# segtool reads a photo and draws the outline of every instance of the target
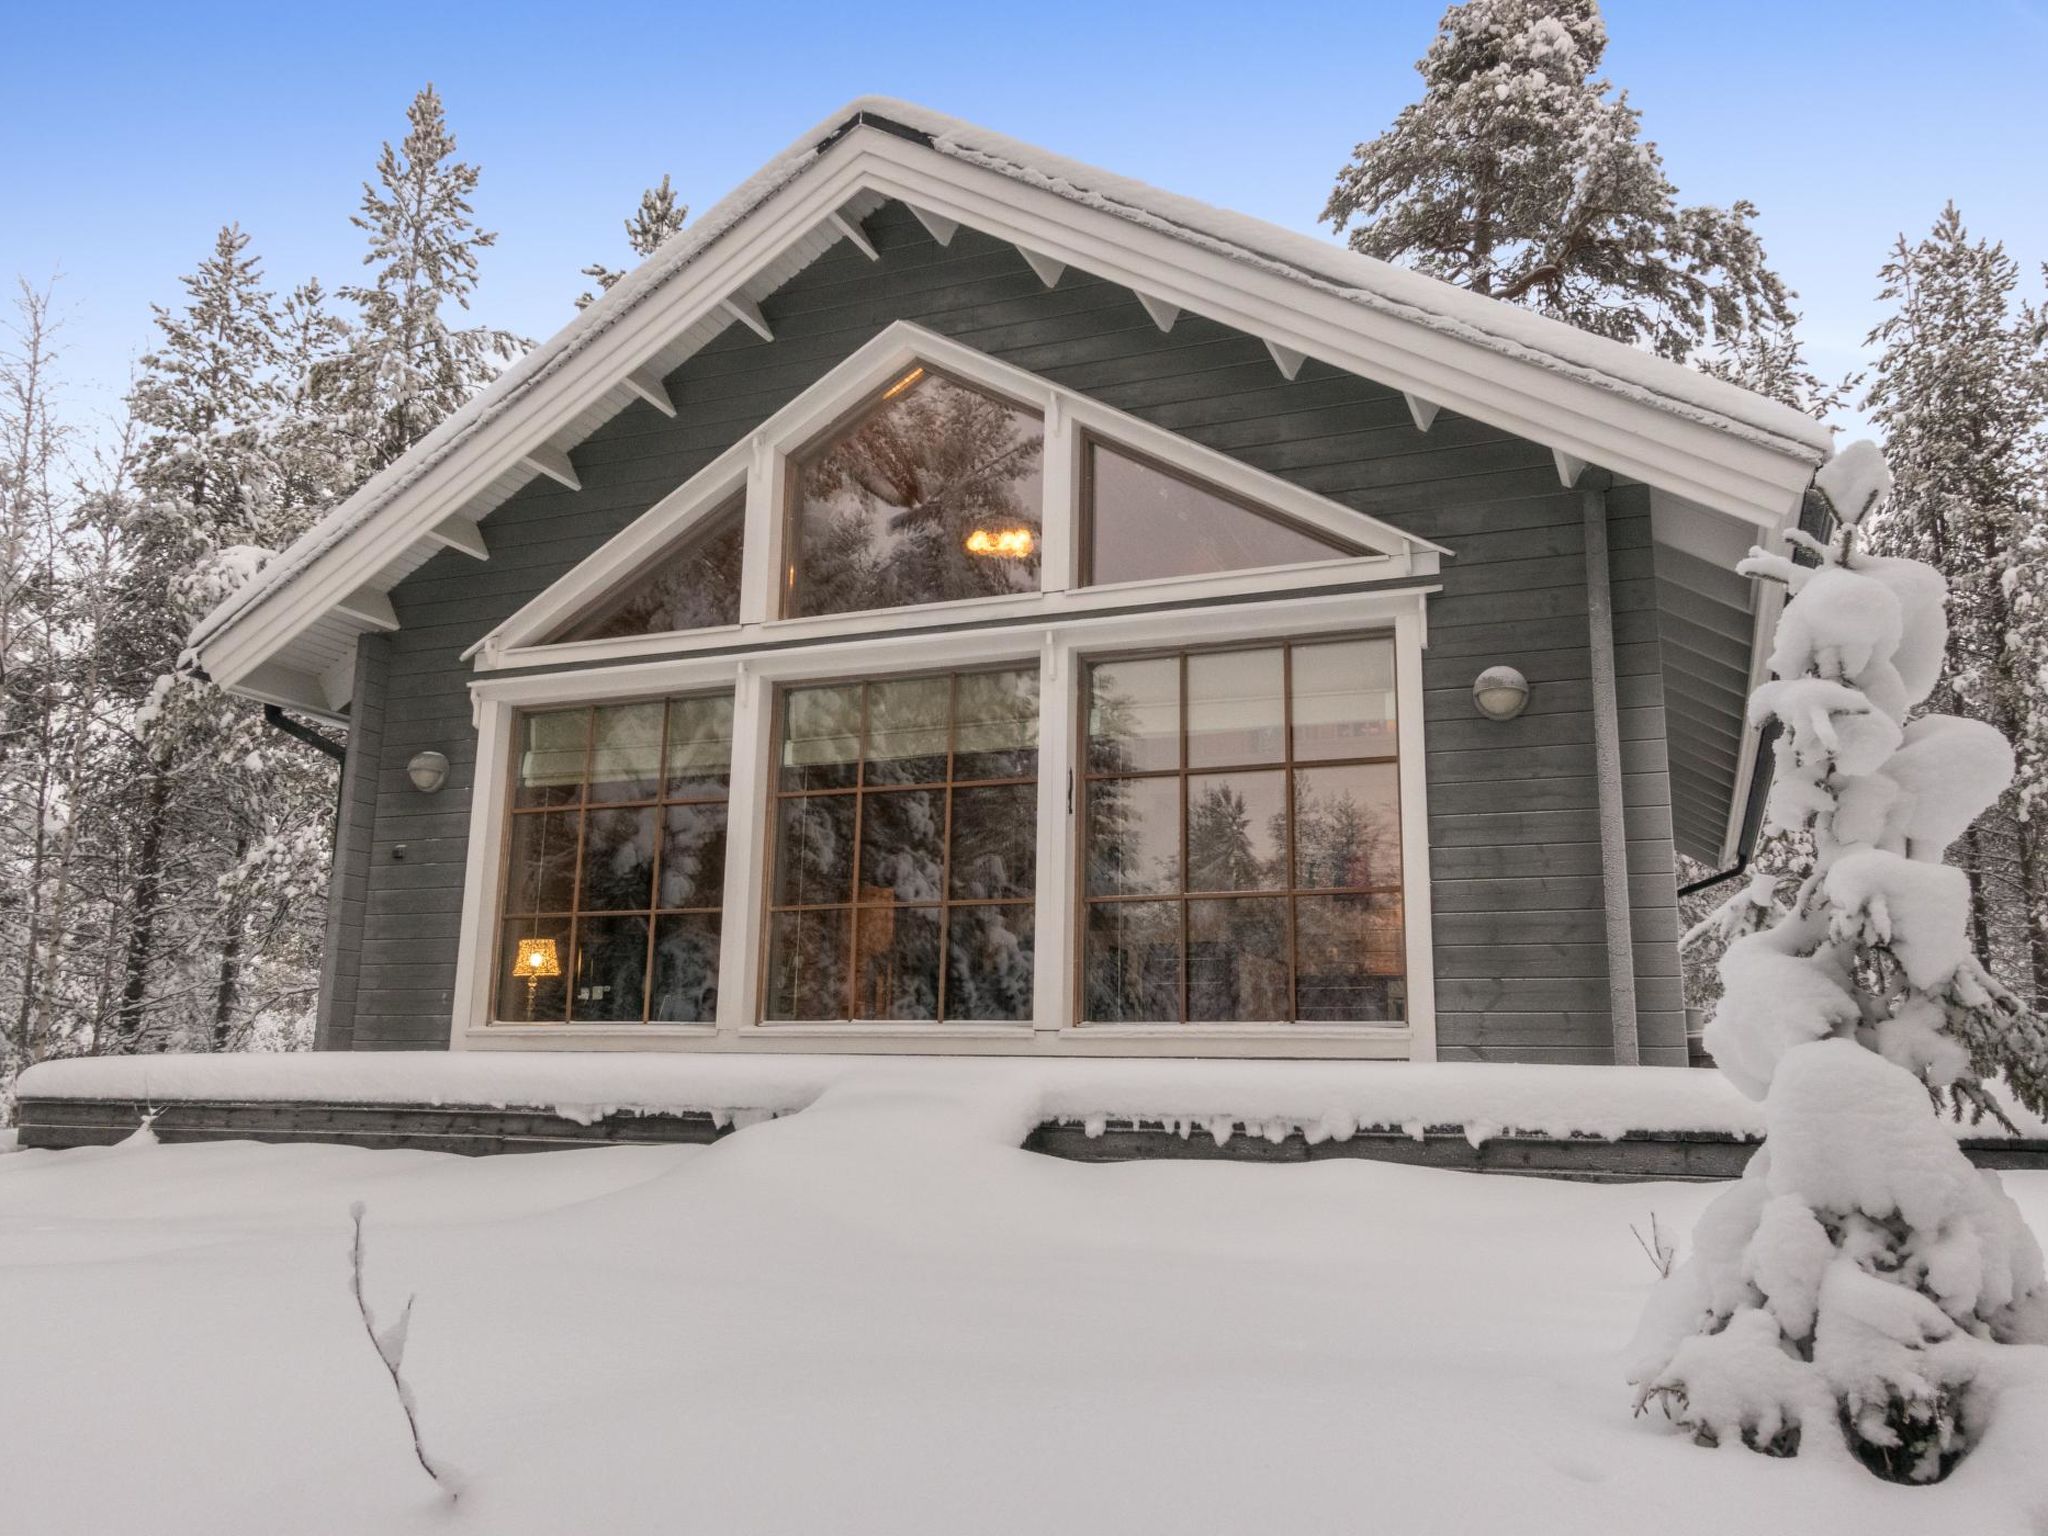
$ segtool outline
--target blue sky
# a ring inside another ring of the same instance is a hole
[[[402,136],[406,101],[428,79],[440,88],[464,156],[483,167],[477,212],[500,241],[486,256],[477,316],[543,338],[567,319],[587,260],[624,260],[620,220],[664,170],[700,211],[835,105],[864,92],[903,96],[1188,195],[1309,231],[1352,144],[1377,132],[1419,89],[1411,65],[1427,45],[1443,1],[1208,3],[850,4],[616,3],[600,7],[272,4],[16,6],[7,31],[14,61],[0,113],[0,276],[60,274],[73,402],[82,410],[110,411],[150,334],[148,304],[177,300],[177,285],[225,220],[240,220],[278,288],[317,272],[330,287],[359,271],[360,235],[347,224],[382,139]],[[2038,291],[2048,240],[2047,8],[2030,0],[1953,4],[1610,0],[1607,75],[1629,90],[1686,201],[1754,200],[1772,259],[1801,293],[1812,355],[1831,374],[1853,367],[1877,310],[1875,270],[1897,232],[1919,233],[1952,197],[1976,232],[2004,239]]]

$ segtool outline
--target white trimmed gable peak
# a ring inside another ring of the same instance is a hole
[[[661,381],[711,339],[739,326],[752,345],[775,345],[760,301],[842,241],[875,258],[859,221],[885,201],[903,201],[938,239],[963,226],[1018,246],[1042,281],[1055,284],[1069,266],[1132,289],[1161,328],[1190,312],[1261,338],[1285,378],[1311,358],[1403,392],[1421,430],[1447,409],[1553,449],[1560,459],[1642,482],[1768,536],[1787,524],[1830,443],[1827,430],[1791,409],[1651,355],[1308,237],[1182,199],[906,103],[864,98],[834,114],[707,213],[284,552],[194,630],[192,644],[209,675],[239,694],[331,718],[347,709],[356,638],[386,624],[389,590],[442,550],[489,557],[488,513],[539,475],[573,484],[575,447],[618,411],[641,402],[675,414]]]

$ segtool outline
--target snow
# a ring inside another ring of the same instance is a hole
[[[1819,465],[1832,451],[1832,431],[1791,407],[1649,353],[1303,234],[1177,196],[908,102],[863,96],[824,119],[601,296],[552,339],[510,365],[485,393],[472,400],[277,557],[195,627],[187,644],[196,648],[238,615],[280,593],[297,574],[366,524],[484,427],[525,402],[535,388],[562,373],[589,342],[618,325],[806,169],[861,115],[882,118],[926,135],[939,153],[1356,303]]]
[[[848,1055],[506,1052],[138,1055],[49,1061],[28,1069],[16,1088],[21,1097],[105,1097],[149,1101],[244,1099],[550,1108],[585,1124],[611,1113],[703,1112],[756,1118],[803,1109],[833,1084],[898,1079],[1002,1098],[1010,1105],[1015,1141],[1042,1121],[1069,1121],[1099,1130],[1110,1119],[1160,1121],[1203,1129],[1243,1125],[1277,1140],[1298,1129],[1315,1140],[1353,1134],[1359,1127],[1452,1128],[1479,1142],[1507,1131],[1614,1138],[1635,1129],[1759,1135],[1758,1110],[1713,1074],[1669,1069],[1515,1064],[1170,1060],[891,1059]]]
[[[836,1083],[899,1079],[1009,1097],[1018,1140],[1043,1121],[1080,1124],[1099,1135],[1110,1120],[1160,1122],[1201,1132],[1346,1139],[1362,1128],[1456,1131],[1476,1145],[1510,1132],[1613,1139],[1632,1131],[1762,1136],[1762,1110],[1717,1073],[1666,1068],[1518,1064],[1160,1059],[1048,1060],[692,1052],[362,1052],[171,1054],[47,1060],[21,1075],[16,1094],[33,1098],[105,1098],[162,1104],[180,1100],[317,1102],[547,1109],[585,1125],[615,1114],[708,1113],[724,1123],[744,1124],[803,1109]],[[2048,1123],[2006,1102],[2022,1136],[2048,1136]],[[2004,1135],[1998,1125],[1940,1122],[1971,1138]]]
[[[1941,579],[1906,560],[1871,567],[1856,551],[1856,524],[1889,492],[1889,472],[1874,446],[1854,444],[1821,482],[1845,522],[1827,545],[1801,538],[1817,568],[1754,552],[1742,568],[1784,579],[1791,593],[1774,637],[1771,681],[1753,695],[1751,718],[1782,721],[1793,749],[1770,802],[1775,832],[1811,831],[1812,867],[1789,900],[1761,881],[1723,908],[1716,921],[1737,937],[1719,963],[1723,992],[1706,1041],[1729,1080],[1764,1103],[1768,1135],[1738,1184],[1701,1218],[1693,1255],[1649,1307],[1628,1356],[1639,1403],[1659,1405],[1704,1441],[1861,1464],[1889,1479],[1933,1483],[1964,1463],[1972,1476],[2017,1482],[2035,1474],[2039,1459],[1997,1421],[2010,1400],[2037,1426],[2048,1342],[2048,1278],[2038,1240],[1994,1173],[1977,1171],[1929,1112],[1929,1093],[1978,1094],[1975,1059],[2005,1060],[2022,1088],[2036,1066],[2023,1003],[1991,977],[1970,944],[1970,876],[1941,862],[1944,847],[1993,801],[2013,775],[2013,751],[1994,728],[1934,713],[1903,723],[1937,679],[1946,630]],[[2006,1383],[2014,1370],[2034,1382],[2015,1396]]]
[[[1868,439],[1849,444],[1816,475],[1815,487],[1825,495],[1840,521],[1847,524],[1860,524],[1867,514],[1891,493],[1893,477],[1880,446]]]
[[[238,1533],[885,1532],[892,1536],[1112,1531],[1657,1533],[1670,1536],[2040,1532],[2048,1515],[2048,1390],[2040,1350],[2001,1347],[1992,1433],[1946,1484],[1915,1490],[1882,1484],[1843,1458],[1706,1455],[1656,1412],[1634,1419],[1616,1385],[1621,1322],[1661,1286],[1628,1227],[1686,1228],[1722,1190],[1692,1185],[1592,1186],[1365,1163],[1075,1165],[1018,1151],[1009,1097],[887,1063],[823,1085],[811,1106],[704,1147],[610,1148],[480,1160],[321,1146],[151,1145],[0,1158],[0,1408],[10,1529]],[[416,1462],[400,1402],[350,1293],[351,1204],[364,1203],[364,1299],[385,1327],[415,1296],[401,1366],[428,1457],[462,1474],[452,1505]],[[2048,1174],[2007,1180],[2034,1221],[2048,1220]]]

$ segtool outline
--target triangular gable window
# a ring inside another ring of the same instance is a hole
[[[1100,585],[1264,568],[1359,556],[1372,552],[1329,534],[1314,531],[1152,462],[1090,437],[1085,453],[1085,524],[1083,585]]]
[[[609,639],[738,624],[740,615],[740,591],[745,529],[743,497],[737,497],[712,512],[700,527],[647,574],[554,636],[549,643]]]
[[[854,421],[792,462],[787,617],[809,617],[1038,591],[1045,445],[1043,417],[1033,411],[920,364],[893,380]]]

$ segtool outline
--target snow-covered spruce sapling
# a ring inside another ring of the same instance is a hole
[[[1763,876],[1723,907],[1732,941],[1719,965],[1723,992],[1706,1037],[1722,1073],[1765,1107],[1767,1137],[1742,1178],[1703,1213],[1688,1260],[1655,1292],[1630,1353],[1638,1410],[1655,1403],[1708,1444],[1737,1440],[1773,1454],[1848,1455],[1894,1481],[1943,1477],[1985,1429],[2004,1345],[2048,1343],[2048,1294],[2040,1248],[1994,1174],[1973,1169],[1929,1100],[2002,1115],[1983,1078],[2002,1061],[2018,1098],[2042,1107],[2040,1027],[1968,949],[1969,878],[1941,861],[1950,844],[2001,794],[2013,773],[2012,749],[1993,726],[1940,714],[1909,715],[1938,684],[1945,642],[1944,580],[1924,563],[1866,554],[1858,534],[1891,485],[1875,445],[1855,443],[1819,477],[1839,524],[1826,544],[1795,533],[1817,565],[1754,551],[1741,570],[1785,583],[1790,592],[1751,716],[1784,728],[1768,823],[1812,833],[1814,867],[1791,891]]]
[[[363,1228],[366,1205],[358,1200],[349,1207],[354,1230],[351,1251],[351,1287],[362,1324],[392,1384],[404,1415],[417,1462],[452,1503],[459,1498],[459,1489],[449,1466],[430,1459],[422,1443],[414,1394],[401,1373],[415,1296],[409,1296],[396,1321],[380,1330],[366,1297],[364,1286],[365,1247]]]

